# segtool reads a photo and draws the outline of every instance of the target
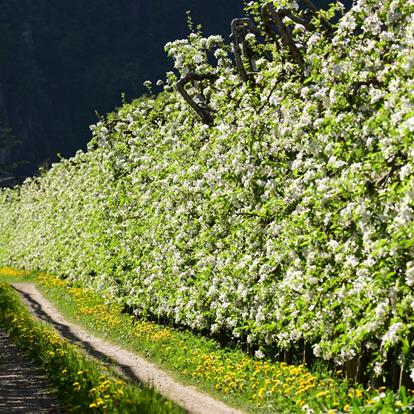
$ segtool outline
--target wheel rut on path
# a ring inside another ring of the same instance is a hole
[[[67,321],[55,307],[41,295],[33,283],[13,283],[12,285],[22,296],[34,316],[50,324],[67,340],[80,346],[90,355],[110,365],[122,375],[136,382],[151,386],[158,392],[187,410],[191,414],[245,414],[241,411],[230,407],[224,403],[215,399],[191,386],[181,384],[153,364],[133,353],[89,333],[77,325]]]
[[[65,412],[60,405],[45,377],[18,349],[11,341],[8,335],[4,331],[0,329],[0,413],[17,414],[61,414]]]

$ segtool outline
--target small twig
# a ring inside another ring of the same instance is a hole
[[[361,81],[355,82],[354,87],[353,85],[352,93],[346,93],[345,95],[347,100],[350,105],[351,108],[355,114],[358,114],[358,112],[354,105],[355,103],[355,96],[361,87],[364,86],[374,85],[379,87],[384,85],[383,82],[378,81],[375,77],[371,79],[366,80],[368,81]]]
[[[302,17],[296,16],[289,10],[286,10],[285,15],[287,17],[296,23],[300,24],[304,27],[309,31],[311,32],[315,30],[315,28],[312,23],[308,22],[307,20]]]
[[[278,82],[275,82],[275,84],[271,89],[265,101],[262,105],[258,110],[258,111],[255,113],[260,114],[265,107],[269,102],[269,100],[275,90],[279,85],[278,86]]]
[[[399,382],[398,387],[399,391],[401,389],[403,380],[404,370],[404,364],[403,362],[400,366]]]
[[[367,86],[372,85],[379,86],[379,87],[384,85],[383,82],[380,81],[376,78],[372,78],[365,81],[357,81],[354,85],[353,91],[353,95],[355,95],[358,91],[361,86]]]
[[[311,0],[303,0],[303,1],[305,5],[312,13],[316,14],[318,11],[318,10]],[[321,21],[324,27],[329,31],[333,28],[332,27],[328,21],[325,18],[321,17]]]
[[[238,18],[232,20],[231,25],[231,33],[230,38],[232,39],[236,65],[240,75],[241,79],[245,82],[254,80],[250,74],[249,74],[244,66],[242,58],[242,52],[248,58],[251,71],[254,71],[255,67],[255,62],[254,55],[251,51],[249,45],[246,43],[245,38],[246,33],[248,30],[252,33],[258,34],[258,30],[250,19],[246,18]]]
[[[391,161],[391,166],[389,171],[381,176],[378,180],[374,181],[377,186],[384,186],[397,169],[397,168],[401,166],[400,164],[396,162],[396,157],[394,157]]]
[[[193,98],[189,95],[185,88],[186,84],[190,82],[197,82],[205,80],[216,80],[218,75],[210,74],[196,74],[192,72],[189,72],[175,84],[178,91],[205,124],[212,125],[214,122],[211,112],[212,112],[210,108],[201,106],[195,102]]]
[[[264,7],[271,16],[277,30],[280,35],[282,40],[288,48],[292,57],[301,69],[303,70],[304,66],[304,62],[301,54],[295,44],[293,40],[282,19],[281,15],[277,12],[272,4],[268,4],[264,6]]]
[[[310,10],[314,12],[317,12],[318,10],[311,0],[303,0],[304,3],[306,7]]]
[[[269,15],[267,8],[267,7],[264,6],[261,11],[262,18],[264,26],[264,30],[267,35],[270,36],[275,43],[277,43],[278,38],[277,37],[271,28],[271,25]]]

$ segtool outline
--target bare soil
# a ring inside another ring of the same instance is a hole
[[[61,414],[65,411],[60,407],[58,402],[50,385],[41,373],[16,347],[10,340],[6,332],[0,330],[0,413],[21,414]]]
[[[77,325],[67,321],[53,305],[45,299],[32,283],[14,283],[13,287],[22,295],[31,311],[36,317],[49,323],[66,339],[80,346],[92,356],[104,362],[109,364],[121,374],[132,380],[154,387],[158,392],[179,405],[192,414],[243,414],[242,411],[229,407],[224,403],[215,399],[191,386],[184,385],[179,383],[165,372],[143,358],[129,351],[90,334]]]

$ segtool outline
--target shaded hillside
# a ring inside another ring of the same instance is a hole
[[[30,175],[35,173],[39,164],[43,162],[49,163],[56,159],[55,154],[60,153],[64,156],[72,156],[78,148],[84,148],[90,136],[88,126],[96,121],[95,110],[102,114],[121,104],[121,94],[125,92],[127,101],[145,92],[142,83],[147,79],[156,80],[172,66],[163,49],[165,43],[173,39],[185,37],[188,33],[185,10],[191,10],[195,22],[203,24],[206,34],[219,33],[227,36],[230,31],[230,19],[242,15],[242,0],[219,1],[181,0],[173,2],[165,1],[122,0],[114,2],[109,0],[97,0],[62,2],[7,0],[0,0],[1,11],[0,18],[0,121],[6,128],[12,128],[16,136],[22,141],[22,146],[14,148],[6,161],[12,165],[14,160],[28,160],[17,169],[20,175]],[[325,7],[329,0],[319,0],[314,3]]]
[[[84,147],[90,136],[88,126],[96,120],[95,110],[103,114],[121,104],[121,93],[125,92],[128,100],[143,93],[142,83],[147,79],[155,80],[166,71],[170,63],[163,50],[164,44],[169,40],[188,34],[185,10],[192,10],[195,21],[204,24],[206,32],[228,33],[230,19],[241,13],[241,0],[203,2],[199,1],[160,1],[124,0],[120,1],[98,0],[62,2],[7,0],[1,0],[0,34],[0,120],[6,126],[12,128],[23,143],[15,157],[27,159],[31,162],[19,171],[23,174],[32,174],[40,162],[53,160],[57,151],[66,156],[73,155],[76,150]]]

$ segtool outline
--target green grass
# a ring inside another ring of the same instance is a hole
[[[321,366],[311,371],[302,365],[289,365],[273,361],[253,359],[237,349],[223,348],[215,341],[184,331],[133,318],[121,313],[122,307],[116,304],[108,304],[92,290],[71,286],[65,282],[52,276],[31,274],[23,276],[8,275],[0,270],[0,280],[14,280],[35,281],[42,292],[68,319],[111,341],[136,352],[154,362],[181,381],[195,385],[230,404],[254,413],[287,413],[304,412],[306,405],[315,412],[340,413],[350,412],[359,413],[409,413],[414,407],[412,391],[408,392],[403,388],[396,394],[386,390],[364,389],[361,385],[349,384]]]
[[[5,283],[0,283],[0,327],[8,332],[12,341],[34,361],[45,373],[56,389],[58,398],[67,412],[76,413],[141,413],[156,414],[169,413],[173,414],[184,413],[182,409],[159,395],[153,390],[149,388],[139,387],[124,381],[104,365],[88,357],[76,346],[70,344],[64,340],[52,329],[46,325],[33,319],[23,305],[15,291]]]

